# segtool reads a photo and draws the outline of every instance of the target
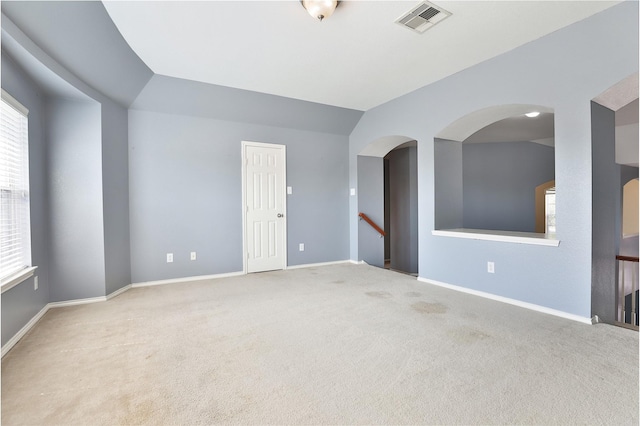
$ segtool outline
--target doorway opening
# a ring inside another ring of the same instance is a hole
[[[416,141],[410,141],[395,148],[384,157],[384,227],[386,234],[384,238],[385,252],[384,268],[416,276],[418,271],[418,232],[417,201],[418,197],[417,186],[417,145]]]
[[[358,208],[360,219],[358,227],[358,259],[372,265],[414,275],[418,274],[418,211],[417,172],[417,142],[413,139],[402,136],[387,136],[374,141],[362,150],[358,156]]]

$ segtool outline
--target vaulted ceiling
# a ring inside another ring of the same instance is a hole
[[[434,1],[453,15],[422,34],[417,34],[393,22],[420,1],[341,1],[333,16],[321,22],[312,19],[297,0],[284,1],[176,1],[104,2],[107,12],[131,48],[154,73],[288,97],[364,111],[524,44],[598,12],[619,2],[614,1]]]
[[[615,5],[621,1],[434,1],[452,15],[421,35],[394,23],[397,18],[419,4],[417,0],[405,1],[343,0],[333,15],[321,23],[310,17],[298,0],[256,1],[3,1],[2,5],[3,21],[2,47],[53,94],[73,96],[64,83],[58,84],[42,70],[37,72],[20,45],[28,40],[86,84],[124,106],[137,108],[174,109],[178,112],[198,115],[205,111],[224,119],[252,119],[255,123],[288,126],[292,121],[300,128],[348,135],[364,111],[522,45]],[[553,132],[552,120],[542,118],[526,124],[546,123],[544,132]],[[25,35],[19,43],[14,40],[17,34]],[[487,135],[477,134],[476,139],[485,140]],[[15,23],[17,28],[7,31]]]

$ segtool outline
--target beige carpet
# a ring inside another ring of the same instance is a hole
[[[341,265],[266,273],[216,280],[133,289],[107,302],[50,310],[33,330],[2,360],[2,424],[189,424],[239,423],[244,424],[599,424],[638,425],[638,332],[606,325],[589,326],[425,284],[409,276],[367,266]]]

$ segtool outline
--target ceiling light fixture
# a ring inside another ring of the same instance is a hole
[[[312,17],[320,21],[331,16],[336,8],[340,2],[336,0],[300,0],[301,4],[308,12]]]
[[[534,118],[540,115],[540,112],[536,111],[531,112],[525,114],[525,115],[530,118]]]

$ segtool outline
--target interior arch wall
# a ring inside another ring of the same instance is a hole
[[[625,77],[638,72],[638,3],[625,2],[587,19],[366,112],[350,136],[350,187],[357,187],[357,156],[369,143],[382,135],[405,134],[415,135],[418,145],[419,274],[422,279],[435,281],[536,305],[582,320],[591,317],[591,116],[590,100]],[[557,185],[566,191],[558,196],[557,212],[560,246],[548,247],[434,236],[434,139],[449,123],[488,106],[513,104],[547,105],[555,111],[555,121]],[[352,260],[358,258],[358,199],[350,197],[350,252]],[[487,260],[495,263],[496,273],[487,275]]]
[[[357,156],[357,203],[358,213],[362,212],[382,228],[385,222],[384,201],[384,157],[395,148],[414,139],[400,135],[389,135],[374,139],[361,149]],[[358,244],[359,250],[356,259],[378,267],[384,267],[384,239],[364,221],[358,220]]]

